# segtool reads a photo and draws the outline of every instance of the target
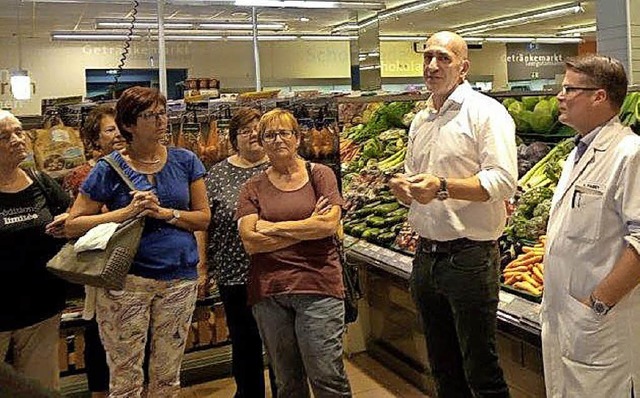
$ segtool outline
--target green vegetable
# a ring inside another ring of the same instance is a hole
[[[404,207],[401,207],[396,210],[391,212],[386,216],[391,217],[401,216],[406,217],[408,214],[408,209]]]
[[[360,237],[364,231],[368,229],[369,228],[366,222],[362,222],[362,223],[356,225],[351,228],[351,235],[355,237]]]
[[[373,209],[374,214],[382,216],[387,216],[389,212],[390,213],[396,210],[401,206],[398,202],[394,202],[392,203],[388,203],[377,206]]]
[[[386,225],[386,221],[383,217],[375,215],[371,215],[366,218],[366,222],[368,226],[375,227],[383,227]]]
[[[565,160],[575,145],[573,139],[566,139],[558,144],[541,160],[528,171],[518,182],[520,186],[526,190],[536,187],[552,185],[554,183],[545,172],[547,163],[555,164]]]
[[[362,238],[369,240],[369,239],[374,240],[375,240],[377,236],[383,231],[379,228],[369,228],[362,233]]]
[[[503,106],[508,109],[511,104],[515,102],[517,102],[518,101],[514,98],[508,97],[510,98],[505,98],[502,102]]]
[[[373,209],[375,208],[371,207],[371,208],[364,207],[360,209],[359,209],[354,212],[354,216],[357,218],[360,218],[373,214]]]
[[[523,103],[525,109],[531,111],[533,111],[538,102],[540,101],[541,97],[535,96],[525,96],[523,97],[522,98],[522,105]]]
[[[536,104],[530,120],[530,124],[534,132],[541,134],[545,134],[550,132],[555,123],[555,119],[553,115],[552,106],[549,101],[543,99]]]
[[[362,156],[370,159],[373,158],[377,159],[383,156],[384,148],[382,144],[377,139],[373,138],[366,142],[363,148]]]
[[[377,241],[382,244],[389,244],[394,242],[397,235],[397,232],[390,231],[392,232],[388,232],[380,233],[377,237]]]
[[[396,225],[396,224],[404,222],[405,218],[405,216],[401,215],[398,216],[388,217],[385,218],[385,226]]]

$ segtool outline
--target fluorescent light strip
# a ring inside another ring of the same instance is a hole
[[[487,37],[482,39],[486,42],[514,43],[530,43],[553,44],[562,44],[579,43],[583,41],[581,38],[565,37],[567,38],[551,37]]]
[[[224,36],[220,35],[167,35],[164,40],[173,41],[209,41],[222,40]]]
[[[596,32],[597,30],[597,26],[595,25],[585,25],[583,26],[578,26],[557,32],[557,35],[563,36],[566,35],[579,35],[583,33],[587,33]]]
[[[337,36],[327,35],[302,35],[298,37],[303,40],[310,41],[345,41],[356,40],[359,38],[356,36],[341,36],[335,35]]]
[[[297,36],[291,35],[279,36],[281,35],[263,35],[258,37],[258,41],[291,41],[299,39]],[[252,41],[253,37],[249,35],[232,35],[224,37],[225,39],[235,41]]]
[[[109,21],[99,21],[95,23],[97,29],[107,29],[128,28],[131,26],[131,22]],[[192,23],[184,23],[166,22],[163,26],[167,29],[189,29],[193,28],[194,24]],[[157,29],[158,27],[157,22],[144,22],[134,22],[134,28],[141,29]]]
[[[378,16],[381,19],[385,19],[399,15],[414,12],[420,10],[428,11],[442,8],[454,5],[468,1],[469,0],[433,0],[429,1],[417,1],[403,4],[397,7],[380,12]]]
[[[254,26],[250,23],[225,23],[219,22],[211,23],[207,22],[205,23],[198,23],[198,27],[202,29],[223,30],[252,30]],[[286,24],[282,23],[258,23],[257,28],[260,30],[282,30],[286,28]]]
[[[238,6],[259,7],[270,7],[293,8],[313,8],[322,9],[337,8],[337,4],[332,1],[321,1],[291,0],[236,0],[234,5]]]
[[[127,35],[121,34],[83,34],[61,33],[55,33],[51,35],[53,40],[61,40],[84,41],[119,41],[127,39]],[[136,40],[140,39],[140,35],[132,35],[132,39]]]
[[[584,12],[584,10],[579,3],[571,3],[560,6],[521,14],[517,14],[476,24],[461,26],[454,30],[460,35],[470,34],[476,34],[492,30],[516,26],[529,23],[541,21]]]

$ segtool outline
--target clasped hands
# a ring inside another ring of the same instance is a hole
[[[126,208],[127,211],[131,218],[148,216],[157,219],[166,221],[173,218],[173,213],[171,209],[160,206],[160,202],[156,194],[151,191],[131,191],[132,199],[130,204]]]
[[[432,174],[424,173],[422,174],[407,175],[405,174],[397,174],[389,180],[389,186],[393,194],[403,203],[408,205],[414,200],[421,204],[427,204],[433,200],[440,188],[440,179]]]

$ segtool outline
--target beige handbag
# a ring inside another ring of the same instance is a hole
[[[78,253],[74,251],[75,240],[67,243],[62,248],[47,264],[47,269],[59,277],[73,283],[115,290],[120,290],[124,289],[125,280],[138,249],[145,222],[145,218],[134,218],[121,223],[111,238],[104,250],[91,250]],[[137,189],[113,158],[106,156],[104,158],[132,191]]]

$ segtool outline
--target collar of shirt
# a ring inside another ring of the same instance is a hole
[[[439,111],[434,108],[433,101],[433,94],[428,98],[427,103],[426,109],[428,112],[429,118],[432,118],[447,111],[453,104],[462,104],[469,90],[473,90],[468,82],[464,80],[464,82],[458,85],[445,101],[443,105]]]
[[[610,123],[616,116],[608,121],[604,124],[597,127],[584,136],[576,135],[575,140],[575,144],[577,148],[576,152],[575,163],[577,163],[584,154],[588,148],[595,139],[604,126]]]

